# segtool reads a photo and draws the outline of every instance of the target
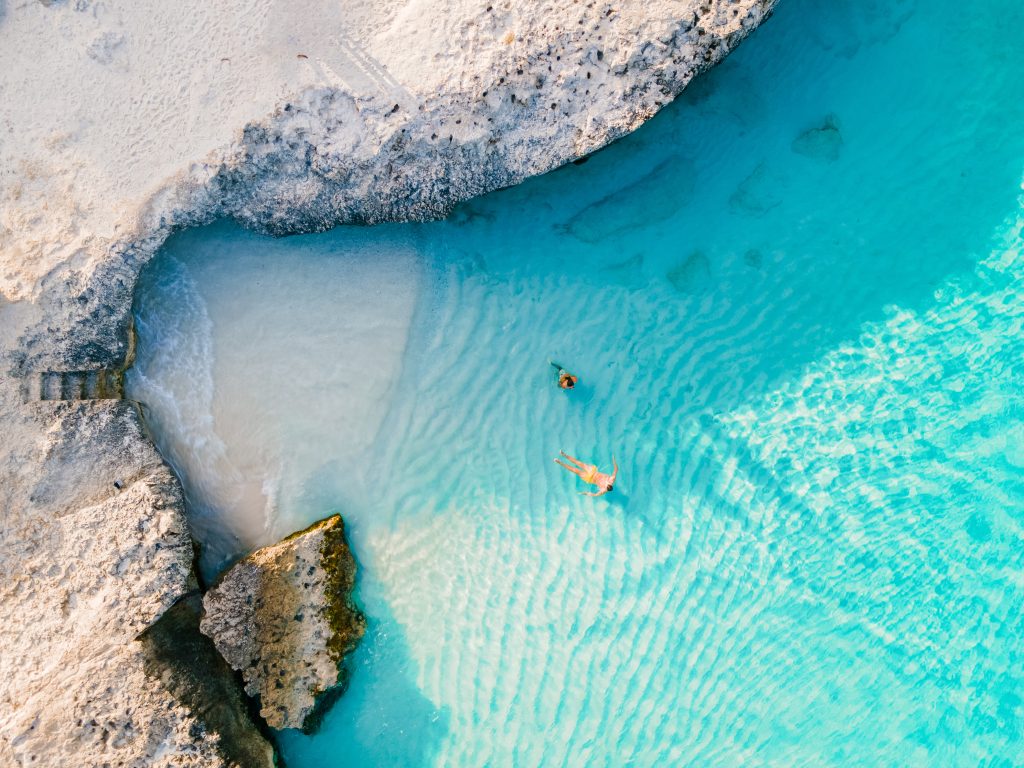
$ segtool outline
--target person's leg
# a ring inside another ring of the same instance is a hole
[[[578,476],[582,477],[582,473],[581,470],[573,466],[571,466],[563,462],[558,459],[554,459],[555,463],[570,471]]]
[[[561,379],[564,372],[565,374],[564,368],[558,363],[549,359],[549,362],[554,369],[555,379],[561,387]]]
[[[560,454],[565,458],[566,458],[582,469],[588,469],[591,465],[581,461],[571,456],[560,450]]]

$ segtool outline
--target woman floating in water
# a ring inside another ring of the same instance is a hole
[[[614,484],[618,470],[614,457],[612,457],[614,470],[611,475],[598,472],[597,466],[584,463],[560,450],[561,456],[569,460],[574,466],[565,463],[557,459],[553,461],[578,476],[586,482],[599,488],[599,492],[581,492],[582,495],[597,497],[613,490]]]
[[[557,363],[549,360],[550,364],[556,369],[557,382],[559,387],[565,390],[573,389],[579,379],[576,376],[570,373]]]

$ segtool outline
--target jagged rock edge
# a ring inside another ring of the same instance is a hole
[[[302,138],[297,116],[309,116],[296,105],[312,100],[322,119],[330,123],[329,107],[354,98],[338,88],[305,89],[265,119],[245,125],[231,149],[215,152],[151,196],[132,234],[119,238],[107,248],[108,257],[82,286],[60,283],[49,288],[51,306],[65,306],[71,319],[62,329],[33,327],[23,334],[13,373],[21,376],[32,370],[84,370],[125,366],[131,323],[131,308],[139,272],[173,233],[228,217],[255,231],[277,236],[319,232],[344,224],[427,221],[443,218],[459,203],[546,172],[600,149],[636,129],[678,96],[690,81],[722,60],[737,44],[770,16],[777,0],[760,0],[745,19],[742,28],[724,37],[710,36],[701,61],[670,58],[657,64],[654,76],[626,91],[619,115],[604,115],[605,125],[590,135],[561,136],[539,139],[522,130],[518,141],[501,143],[508,133],[436,150],[423,137],[443,111],[471,110],[475,99],[461,96],[461,103],[436,98],[418,119],[382,135],[371,154],[342,169],[318,157],[315,145]],[[685,51],[684,37],[699,26],[697,18],[682,20],[668,40],[638,42],[629,61],[642,68],[645,55],[654,44]],[[390,119],[390,99],[357,104],[368,133]],[[44,336],[58,349],[59,362],[35,347]],[[423,129],[413,151],[409,151],[413,127]],[[538,95],[530,109],[539,114],[547,97]],[[545,55],[535,52],[525,60],[537,61]],[[537,158],[520,163],[513,155]]]

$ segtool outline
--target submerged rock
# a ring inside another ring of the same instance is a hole
[[[821,125],[807,130],[800,134],[792,143],[792,151],[798,154],[815,159],[831,162],[837,160],[842,150],[843,141],[839,126],[837,117],[831,114],[826,117]]]
[[[780,183],[769,171],[765,163],[761,163],[737,188],[729,199],[730,208],[739,213],[755,217],[762,217],[781,203],[782,199],[778,191]]]
[[[599,200],[573,216],[565,226],[565,231],[584,242],[597,243],[604,239],[626,233],[638,226],[637,221],[643,221],[645,226],[668,219],[692,201],[695,190],[693,163],[683,158],[676,158],[657,167],[634,183]]]
[[[701,250],[695,250],[667,273],[667,278],[673,287],[681,293],[693,293],[698,291],[709,281],[711,274],[711,265],[707,256]]]
[[[334,688],[346,682],[340,667],[346,655],[354,649],[365,632],[365,618],[352,601],[356,565],[344,535],[344,523],[337,513],[274,545],[256,551],[233,566],[205,596],[201,631],[210,637],[229,664],[242,673],[247,693],[259,697],[261,717],[273,728],[315,729],[321,713],[339,691]]]

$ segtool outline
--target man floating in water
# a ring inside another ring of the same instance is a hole
[[[550,364],[557,370],[557,375],[558,386],[565,390],[570,390],[574,388],[578,380],[576,376],[570,373],[566,370],[558,363],[549,360]]]
[[[615,480],[617,475],[618,469],[614,456],[612,457],[614,470],[611,475],[599,472],[597,466],[584,463],[560,450],[561,456],[570,461],[574,466],[565,463],[557,459],[553,461],[578,476],[586,482],[595,486],[600,490],[596,492],[579,492],[583,495],[597,497],[613,490]]]

